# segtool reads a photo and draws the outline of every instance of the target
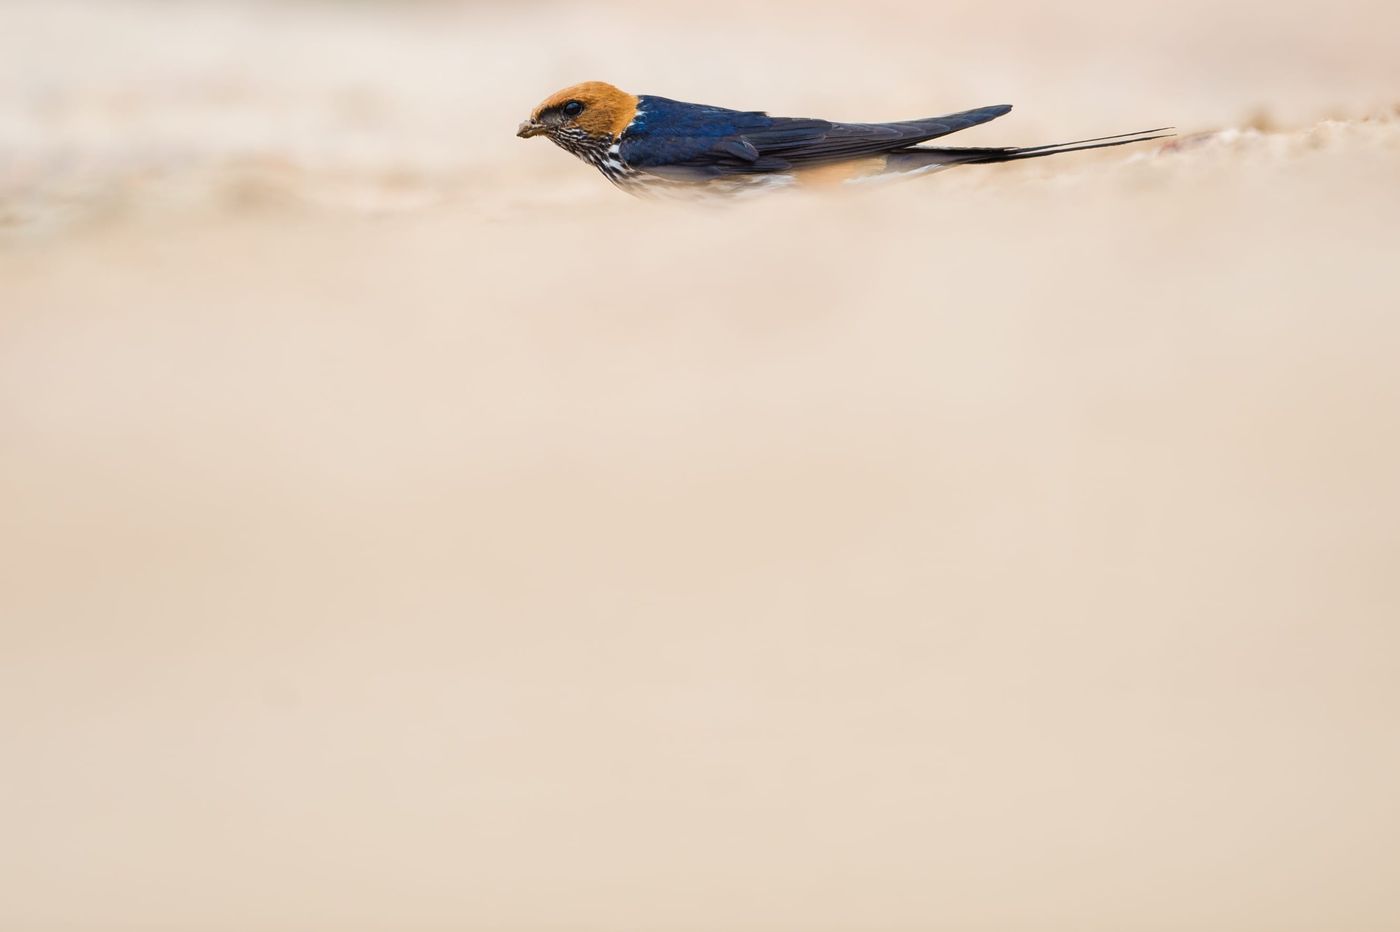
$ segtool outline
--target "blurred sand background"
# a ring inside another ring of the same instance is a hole
[[[1400,287],[1400,6],[1388,1],[754,4],[2,1],[0,26],[0,928],[22,932],[329,930],[861,930],[1393,930],[1400,927]],[[1177,143],[954,172],[859,196],[781,198],[724,210],[634,202],[549,144],[514,139],[514,125],[549,91],[591,77],[683,99],[848,119],[905,118],[1006,101],[1018,111],[955,142],[1033,145],[1175,123]]]

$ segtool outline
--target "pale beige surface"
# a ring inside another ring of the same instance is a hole
[[[6,0],[0,15],[0,922],[4,930],[329,930],[986,930],[1390,930],[1400,927],[1400,371],[1400,125],[1394,4],[770,4],[759,10],[632,5],[236,4]],[[512,126],[549,90],[592,76],[683,98],[849,118],[894,118],[1010,100],[1018,112],[966,137],[970,144],[1037,143],[1176,122],[1184,145],[959,171],[870,195],[700,211],[635,203],[545,143],[514,140]]]

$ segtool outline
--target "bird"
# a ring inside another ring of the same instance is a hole
[[[1012,111],[1010,105],[993,105],[935,117],[896,122],[850,123],[811,118],[772,117],[761,111],[743,111],[649,95],[633,95],[603,81],[590,81],[566,88],[545,99],[517,129],[520,138],[544,137],[597,169],[620,190],[639,196],[698,194],[730,196],[814,184],[848,184],[913,177],[958,165],[1007,162],[1149,141],[1171,135],[1170,127],[1033,147],[969,148],[927,147],[923,143],[991,121]]]

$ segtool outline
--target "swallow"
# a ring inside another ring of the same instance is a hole
[[[991,121],[1011,111],[1011,105],[988,106],[937,117],[885,123],[841,123],[821,119],[772,117],[765,113],[683,102],[652,95],[632,95],[604,82],[587,82],[563,90],[544,100],[518,129],[519,138],[547,136],[553,143],[598,169],[615,187],[641,196],[687,190],[724,195],[789,187],[805,183],[856,183],[916,176],[958,165],[1006,162],[1149,141],[1171,135],[1167,128],[1041,146],[1000,148],[952,148],[923,146],[929,141]]]

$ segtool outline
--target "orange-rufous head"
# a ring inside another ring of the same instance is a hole
[[[562,90],[543,101],[532,113],[529,119],[520,125],[518,134],[522,139],[534,136],[584,132],[590,137],[616,139],[637,116],[639,98],[604,82],[587,82]]]

